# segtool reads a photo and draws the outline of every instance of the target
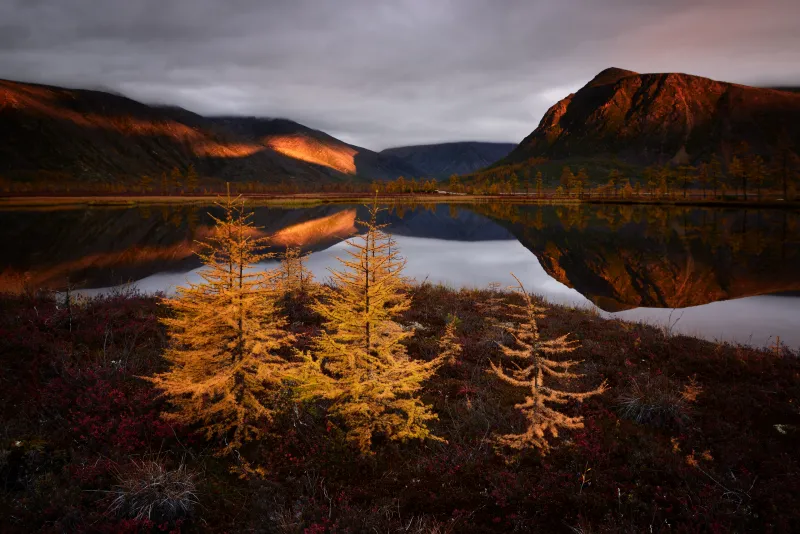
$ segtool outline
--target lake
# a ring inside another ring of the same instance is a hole
[[[408,262],[405,274],[416,279],[453,286],[486,287],[490,284],[512,285],[512,271],[528,289],[552,302],[595,310],[602,316],[649,323],[704,338],[763,346],[773,344],[777,337],[792,348],[800,348],[800,215],[799,211],[622,205],[576,205],[550,206],[484,203],[472,205],[443,204],[390,206],[381,216]],[[192,253],[196,240],[206,236],[214,224],[208,212],[217,208],[177,204],[123,208],[72,208],[0,211],[0,237],[3,253],[0,268],[0,291],[17,292],[30,288],[64,289],[68,285],[86,295],[100,294],[131,285],[144,292],[170,292],[178,285],[197,280],[200,263]],[[356,219],[367,216],[363,205],[323,205],[305,208],[255,207],[254,220],[278,252],[288,245],[299,245],[311,252],[308,264],[318,280],[324,280],[345,247],[344,239],[357,233]]]

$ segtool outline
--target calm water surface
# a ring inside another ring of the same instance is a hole
[[[470,206],[439,205],[391,207],[382,216],[408,262],[406,274],[418,279],[458,286],[485,287],[492,283],[511,284],[513,271],[531,292],[545,296],[549,301],[597,310],[603,316],[671,326],[674,331],[715,339],[761,345],[773,344],[777,336],[790,347],[800,348],[800,212],[779,210],[741,210],[628,206],[576,206],[570,207],[483,204]],[[0,290],[21,291],[25,286],[63,289],[67,283],[87,294],[99,294],[128,283],[146,292],[171,291],[178,285],[198,280],[199,263],[192,253],[195,239],[202,239],[212,226],[207,207],[177,206],[161,207],[0,211],[0,240],[4,251],[0,264]],[[345,247],[344,239],[357,233],[354,220],[365,216],[364,208],[353,204],[305,208],[255,208],[255,220],[279,251],[288,243],[313,251],[308,264],[318,279],[325,279]]]

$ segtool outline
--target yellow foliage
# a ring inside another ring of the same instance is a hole
[[[434,374],[443,361],[441,357],[429,362],[410,359],[402,342],[414,333],[395,322],[398,315],[409,308],[411,302],[405,293],[406,282],[401,275],[405,262],[399,255],[394,243],[377,222],[378,206],[372,204],[369,221],[356,221],[367,230],[364,234],[347,242],[351,247],[345,259],[338,258],[345,270],[331,270],[334,286],[323,300],[317,302],[314,308],[325,320],[324,331],[314,344],[313,358],[306,356],[306,365],[299,379],[301,398],[325,398],[331,403],[329,413],[342,421],[347,429],[347,439],[365,454],[370,452],[374,435],[380,435],[390,440],[398,440],[434,438],[425,424],[437,416],[417,396],[424,381]]]
[[[276,281],[281,292],[285,294],[307,295],[313,290],[313,274],[306,268],[305,263],[309,254],[303,254],[300,248],[287,246],[286,251],[281,259],[281,262]]]
[[[198,254],[203,261],[202,282],[178,288],[176,296],[165,301],[173,314],[164,320],[171,342],[165,356],[171,365],[169,370],[150,379],[161,390],[175,410],[164,415],[170,420],[189,425],[199,425],[208,438],[220,438],[225,444],[221,454],[231,453],[246,441],[259,438],[274,416],[274,401],[280,393],[281,381],[290,364],[276,353],[294,339],[285,329],[285,320],[276,309],[275,272],[264,273],[252,272],[251,267],[266,256],[258,252],[263,240],[257,237],[243,202],[229,196],[221,206],[225,214],[222,219],[215,219],[216,229]]]
[[[691,376],[687,384],[683,388],[681,392],[681,397],[687,402],[691,403],[695,402],[703,390],[702,386],[696,381],[696,376]]]
[[[451,365],[455,364],[462,351],[462,347],[458,342],[456,338],[456,323],[457,319],[454,317],[448,321],[444,334],[440,340],[439,345],[440,353],[439,357],[446,363]]]
[[[574,352],[578,348],[576,342],[568,339],[569,334],[548,340],[541,339],[536,319],[543,318],[543,308],[536,306],[517,278],[517,290],[525,300],[523,305],[511,305],[512,315],[520,323],[502,327],[513,337],[513,343],[500,346],[504,356],[514,364],[514,368],[507,372],[500,364],[491,363],[491,372],[507,383],[528,390],[524,402],[515,405],[526,417],[529,426],[524,433],[504,435],[497,438],[500,444],[516,449],[537,448],[545,455],[550,449],[547,433],[557,438],[559,429],[577,429],[583,427],[583,418],[564,415],[557,409],[573,400],[581,401],[585,398],[605,392],[606,383],[588,392],[571,392],[558,389],[554,381],[568,381],[577,379],[581,376],[574,371],[580,360],[556,360],[556,355]]]

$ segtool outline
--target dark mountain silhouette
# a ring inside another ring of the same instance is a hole
[[[748,143],[752,151],[771,160],[779,146],[789,146],[796,154],[800,149],[800,94],[784,90],[750,87],[679,73],[641,74],[612,67],[603,71],[577,92],[564,98],[549,109],[538,126],[501,164],[522,162],[535,158],[554,160],[568,160],[572,158],[591,158],[612,159],[638,165],[672,162],[696,162],[709,159],[714,153],[724,157],[742,142]]]
[[[95,182],[135,181],[143,175],[157,176],[176,167],[183,172],[192,164],[200,175],[224,180],[312,184],[355,179],[394,179],[398,177],[440,177],[486,166],[509,152],[513,145],[486,143],[451,143],[418,147],[408,147],[376,152],[346,143],[328,134],[287,119],[247,117],[205,117],[175,106],[148,105],[112,92],[64,88],[0,80],[0,176],[8,179]]]
[[[212,121],[181,108],[146,105],[123,96],[97,91],[70,89],[0,80],[0,175],[6,178],[41,178],[106,182],[137,178],[144,174],[156,175],[175,167],[183,170],[193,163],[200,174],[230,180],[258,180],[268,182],[286,178],[304,182],[343,178],[340,173],[285,156],[269,148],[215,127]]]
[[[454,174],[458,175],[471,173],[486,167],[505,157],[517,146],[511,143],[467,142],[446,143],[400,147],[383,150],[379,154],[398,158],[415,168],[420,175],[442,179]]]

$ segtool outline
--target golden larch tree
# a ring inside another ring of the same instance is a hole
[[[280,295],[279,301],[287,317],[292,323],[299,322],[305,323],[312,319],[315,314],[311,308],[314,298],[320,293],[320,286],[314,283],[313,273],[305,265],[309,254],[304,254],[300,248],[287,246],[285,252],[282,256],[276,279],[276,287]]]
[[[605,382],[595,389],[585,392],[573,392],[559,389],[558,384],[581,378],[575,369],[582,361],[570,359],[562,360],[556,358],[560,355],[571,353],[578,348],[577,342],[569,339],[569,334],[547,340],[542,339],[539,332],[537,320],[543,317],[544,309],[536,305],[517,277],[516,289],[523,299],[523,305],[510,304],[511,316],[519,321],[503,327],[513,339],[512,343],[500,345],[503,356],[511,361],[513,368],[506,371],[501,364],[491,363],[491,372],[507,383],[527,390],[525,401],[515,405],[525,416],[528,425],[525,433],[503,435],[498,438],[499,443],[514,449],[537,448],[545,455],[550,449],[547,434],[558,437],[560,429],[578,429],[583,427],[583,417],[566,415],[558,410],[573,400],[580,401],[591,396],[600,394],[606,390]]]
[[[457,317],[453,316],[448,321],[444,333],[439,342],[440,358],[446,363],[450,365],[456,364],[458,358],[462,352],[462,345],[458,342],[456,334],[456,325],[458,321]]]
[[[174,410],[165,414],[166,418],[183,424],[200,426],[208,439],[219,438],[225,442],[222,454],[230,453],[245,442],[262,436],[275,414],[275,401],[280,393],[282,380],[291,365],[278,353],[294,339],[285,329],[286,320],[277,311],[273,272],[256,272],[253,266],[267,255],[260,253],[263,243],[252,223],[241,199],[232,199],[229,194],[220,206],[225,210],[222,218],[215,218],[215,230],[197,253],[205,265],[199,273],[203,281],[178,288],[175,296],[165,301],[172,313],[164,321],[171,341],[165,357],[171,363],[169,370],[150,379],[169,400]]]
[[[310,293],[313,285],[313,274],[306,266],[306,262],[308,258],[309,254],[305,253],[305,255],[299,247],[292,247],[287,245],[285,252],[282,256],[277,279],[279,287],[285,294],[295,295],[306,295]]]
[[[365,230],[364,234],[347,242],[350,246],[346,258],[338,258],[345,270],[331,270],[333,285],[325,299],[317,302],[313,308],[324,318],[324,331],[315,341],[314,358],[307,358],[306,374],[300,379],[302,398],[321,398],[330,401],[329,414],[345,424],[347,440],[364,453],[370,453],[374,436],[397,441],[434,438],[426,424],[438,416],[418,396],[424,382],[434,374],[443,361],[441,357],[428,361],[410,359],[402,342],[414,333],[403,328],[395,319],[411,305],[405,292],[406,280],[401,276],[405,264],[392,240],[377,222],[377,199],[369,211],[369,221],[357,221]]]

